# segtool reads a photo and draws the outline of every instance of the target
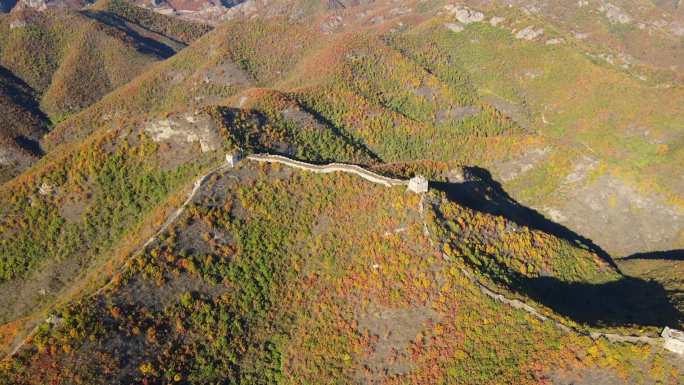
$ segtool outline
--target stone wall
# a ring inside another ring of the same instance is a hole
[[[337,163],[332,163],[324,165],[317,165],[291,159],[280,155],[260,154],[246,156],[247,159],[258,162],[279,163],[295,168],[317,173],[325,173],[342,172],[354,174],[374,183],[383,185],[388,187],[399,186],[408,186],[409,181],[405,180],[391,178],[374,173],[356,165]]]

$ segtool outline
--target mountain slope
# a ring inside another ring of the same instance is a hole
[[[30,171],[2,186],[0,193],[6,203],[2,210],[0,251],[4,257],[0,261],[0,289],[3,293],[1,319],[8,321],[38,313],[59,301],[82,282],[88,273],[104,263],[115,263],[115,257],[139,241],[139,228],[149,229],[168,206],[167,199],[177,196],[194,175],[223,157],[222,150],[237,145],[247,149],[282,153],[316,161],[335,159],[365,163],[375,162],[372,156],[361,146],[300,110],[297,104],[280,95],[265,94],[259,109],[237,109],[221,106],[190,113],[178,113],[156,119],[118,120],[115,130],[100,130],[79,144],[62,146],[49,153]],[[95,274],[96,283],[103,278]]]
[[[0,182],[3,182],[17,174],[41,155],[37,144],[46,131],[47,120],[35,103],[32,91],[25,83],[15,77],[8,71],[0,66],[0,116],[4,116],[0,124]]]
[[[518,200],[595,241],[613,255],[628,255],[639,251],[679,249],[683,244],[684,207],[681,203],[682,180],[670,177],[683,160],[681,151],[684,92],[675,80],[636,66],[626,68],[598,60],[591,45],[570,36],[550,22],[519,13],[516,9],[498,8],[475,21],[461,24],[452,8],[415,8],[382,3],[292,19],[281,17],[238,19],[227,22],[171,60],[159,64],[91,109],[58,126],[45,140],[46,148],[84,137],[92,128],[105,124],[111,109],[122,116],[197,108],[230,97],[234,107],[245,101],[239,93],[256,86],[293,94],[307,109],[364,144],[385,162],[428,159],[486,167]],[[600,207],[603,214],[588,222],[582,219],[592,214],[585,207]],[[463,25],[456,32],[446,27],[452,24]],[[534,37],[520,31],[543,31]]]
[[[128,23],[117,23],[103,17],[104,13],[93,11],[82,13],[65,10],[50,10],[42,12],[27,9],[9,14],[0,26],[4,36],[0,41],[1,63],[39,93],[42,107],[53,120],[60,120],[65,115],[76,112],[98,100],[106,93],[126,83],[151,63],[171,56],[185,45],[181,43],[168,42],[166,37]]]
[[[596,341],[557,329],[551,322],[543,322],[491,300],[460,272],[461,255],[447,261],[424,228],[442,227],[422,199],[446,199],[439,191],[423,197],[404,191],[402,187],[384,188],[350,175],[316,175],[282,166],[261,165],[245,159],[235,169],[211,174],[182,215],[158,239],[133,258],[106,289],[67,306],[50,317],[19,356],[5,367],[2,380],[8,383],[64,382],[113,383],[205,383],[223,381],[253,383],[348,382],[367,383],[399,382],[420,383],[455,381],[462,383],[534,383],[597,371],[612,381],[677,383],[681,368],[650,346],[630,346]],[[550,276],[560,279],[601,282],[617,277],[589,253],[543,233],[522,229],[519,234],[502,232],[509,244],[543,257]],[[475,220],[474,214],[452,202],[442,201],[442,211],[463,210],[453,218],[465,224],[507,229],[508,223],[487,215]],[[568,257],[584,266],[574,278],[563,271]],[[641,368],[663,368],[643,375]],[[537,239],[531,246],[525,239]]]
[[[124,84],[152,63],[170,56],[186,46],[179,39],[189,43],[207,31],[209,27],[177,20],[152,13],[121,2],[103,2],[101,11],[96,9],[80,12],[62,9],[38,11],[29,8],[16,10],[0,19],[0,62],[2,66],[2,139],[8,155],[4,156],[2,180],[6,180],[32,164],[41,153],[38,143],[51,123],[57,122],[95,102],[112,90]],[[136,16],[137,23],[123,19],[117,13]],[[168,37],[148,29],[149,25],[172,36]]]
[[[135,25],[137,25],[149,31],[184,44],[190,44],[212,29],[209,25],[193,22],[184,21],[179,19],[165,16],[134,5],[123,0],[103,0],[95,3],[89,10],[95,11],[102,16],[106,16],[123,19]]]

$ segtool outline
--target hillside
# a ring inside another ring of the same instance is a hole
[[[126,83],[152,63],[170,57],[207,30],[205,26],[179,21],[140,10],[137,14],[135,8],[120,2],[103,2],[92,9],[80,12],[65,10],[36,11],[31,9],[18,10],[5,17],[0,28],[4,37],[0,40],[1,63],[16,76],[22,79],[38,93],[41,106],[53,121],[58,121],[88,106],[110,91]]]
[[[47,120],[34,101],[34,96],[30,87],[15,77],[8,71],[0,66],[0,116],[4,117],[0,125],[0,184],[18,173],[25,168],[41,155],[38,142],[46,131]]]
[[[684,328],[681,263],[684,246],[684,93],[676,28],[682,13],[666,4],[532,1],[447,3],[414,1],[248,2],[217,5],[201,2],[159,2],[142,8],[120,0],[103,0],[91,6],[16,7],[0,19],[0,115],[0,223],[0,351],[0,384],[212,384],[353,384],[683,384],[684,360],[661,334],[664,328]],[[417,194],[405,188],[416,174],[428,178],[429,191]]]
[[[62,9],[35,10],[30,8],[18,9],[0,19],[0,65],[2,69],[2,142],[7,143],[5,158],[9,159],[3,167],[2,181],[12,177],[32,163],[41,153],[38,142],[50,126],[87,107],[114,89],[123,85],[154,62],[170,57],[207,31],[210,27],[173,19],[134,7],[118,1],[104,1],[95,8],[85,11]]]
[[[384,162],[427,160],[484,166],[516,199],[594,241],[614,256],[623,256],[651,250],[676,250],[684,247],[684,211],[681,178],[672,178],[684,160],[682,128],[684,91],[672,74],[655,74],[647,67],[628,67],[598,61],[587,42],[571,38],[553,24],[520,13],[514,8],[481,13],[481,21],[460,23],[456,14],[441,7],[392,6],[382,2],[294,19],[281,16],[232,20],[222,25],[182,53],[152,68],[86,111],[57,126],[44,141],[48,149],[65,142],[83,139],[94,127],[105,125],[112,110],[121,116],[195,109],[229,97],[233,107],[249,101],[252,86],[291,94],[311,112],[363,143]],[[528,40],[517,33],[528,27],[546,32]],[[593,221],[583,220],[597,211]],[[456,33],[447,26],[459,24]]]
[[[201,23],[189,22],[158,14],[130,3],[123,0],[104,0],[96,2],[90,9],[97,15],[109,17],[115,19],[124,20],[146,30],[163,37],[185,44],[190,44],[197,39],[211,30],[211,26]]]
[[[224,149],[238,146],[255,151],[277,152],[315,161],[338,160],[366,163],[373,162],[372,156],[361,147],[298,109],[297,105],[284,99],[265,99],[264,104],[271,103],[291,111],[296,117],[260,110],[214,107],[193,113],[179,113],[157,119],[142,118],[116,122],[117,129],[97,132],[81,143],[63,147],[46,155],[33,169],[1,187],[0,194],[4,203],[1,219],[0,252],[4,257],[0,262],[1,320],[6,321],[29,316],[62,301],[67,294],[80,286],[88,275],[102,266],[116,264],[119,256],[125,256],[144,234],[159,224],[160,216],[171,207],[193,177],[223,157]],[[93,278],[99,283],[103,277]]]
[[[608,283],[619,277],[596,256],[557,238],[524,228],[510,233],[511,223],[465,209],[436,191],[423,198],[400,187],[386,188],[345,175],[319,176],[281,166],[263,166],[245,159],[236,169],[211,173],[180,217],[141,253],[128,262],[107,288],[57,311],[2,375],[7,383],[117,383],[216,382],[281,383],[315,381],[357,382],[361,383],[458,381],[462,383],[534,383],[546,379],[570,378],[594,373],[610,380],[676,382],[683,370],[652,347],[612,344],[569,333],[487,298],[460,272],[464,262],[459,253],[443,255],[425,229],[442,228],[426,201],[430,201],[453,222],[441,231],[456,235],[471,226],[482,234],[487,228],[500,229],[492,235],[511,247],[517,244],[530,254],[520,260],[546,269],[546,276],[565,282]],[[663,368],[647,376],[633,366],[637,361],[640,368]],[[539,274],[530,268],[525,275]],[[564,265],[574,266],[572,273]]]

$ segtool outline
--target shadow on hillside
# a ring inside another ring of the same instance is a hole
[[[42,127],[38,130],[29,134],[29,136],[19,135],[14,138],[17,145],[39,157],[44,154],[38,142],[47,131],[48,117],[40,108],[39,104],[32,93],[34,92],[29,85],[5,68],[0,65],[0,91],[14,103],[24,108],[38,118]]]
[[[80,12],[86,16],[116,29],[126,34],[132,39],[137,50],[143,53],[155,55],[163,59],[167,59],[175,54],[177,50],[170,46],[148,37],[144,36],[135,30],[130,26],[128,21],[115,14],[104,12],[96,12],[84,10]],[[181,45],[185,45],[179,42],[175,42]]]
[[[445,193],[449,199],[474,210],[504,217],[520,225],[545,232],[574,243],[579,246],[595,253],[614,268],[619,269],[609,254],[591,240],[576,233],[564,226],[548,219],[538,212],[515,201],[490,174],[487,170],[479,167],[467,167],[464,171],[470,177],[468,181],[462,183],[430,182],[430,187]]]
[[[7,13],[11,11],[16,4],[18,0],[9,0],[7,1],[0,1],[0,13]]]
[[[676,293],[666,291],[660,283],[629,277],[624,277],[616,281],[600,284],[593,284],[573,282],[564,282],[552,277],[526,278],[517,273],[518,277],[514,281],[511,289],[524,295],[581,324],[600,327],[619,326],[662,326],[679,327],[684,320],[683,314],[670,302],[669,296]]]
[[[680,261],[684,261],[684,249],[679,249],[677,250],[661,251],[638,253],[634,254],[621,258],[621,260],[633,260],[637,259],[648,260],[663,260]]]
[[[249,152],[264,153],[286,156],[296,160],[300,160],[316,164],[333,162],[337,159],[311,159],[311,157],[297,157],[297,146],[303,146],[307,144],[296,140],[296,133],[292,132],[288,133],[289,137],[284,140],[268,142],[265,127],[272,122],[270,117],[258,110],[244,109],[229,107],[221,107],[219,111],[224,124],[228,129],[231,136],[239,147]],[[350,135],[337,127],[331,122],[316,112],[304,106],[299,105],[302,111],[307,114],[319,125],[321,130],[330,130],[334,137],[371,161],[380,162],[380,158],[361,142],[356,140]]]
[[[342,140],[351,147],[363,153],[375,162],[382,162],[382,159],[363,142],[363,140],[356,138],[345,130],[337,125],[319,112],[305,105],[299,104],[301,109],[312,116],[316,121],[319,124],[330,129],[333,134]]]
[[[11,98],[13,102],[20,105],[41,117],[45,121],[47,121],[47,117],[41,110],[38,102],[31,93],[34,92],[30,86],[21,79],[14,75],[11,71],[0,65],[0,79],[5,79],[7,83],[0,82],[0,86],[4,90],[6,95]]]
[[[40,157],[44,156],[45,154],[40,145],[39,140],[34,139],[21,135],[14,138],[17,145],[33,154],[34,155]]]
[[[472,264],[472,268],[480,271],[496,283],[546,306],[556,312],[584,325],[599,327],[634,326],[664,326],[679,327],[684,320],[684,316],[670,301],[670,296],[678,292],[668,291],[659,283],[625,276],[616,281],[598,284],[562,281],[556,278],[547,276],[531,278],[491,261],[495,265],[485,267]],[[469,180],[462,183],[430,182],[430,188],[445,192],[449,199],[474,210],[490,214],[502,216],[518,224],[542,231],[570,241],[581,247],[592,251],[618,270],[610,255],[588,239],[559,224],[553,222],[534,210],[518,203],[507,194],[499,183],[493,180],[489,172],[479,167],[471,167],[464,170]],[[681,249],[668,252],[640,254],[629,257],[670,258],[677,258],[681,256]],[[505,271],[505,279],[494,271]]]

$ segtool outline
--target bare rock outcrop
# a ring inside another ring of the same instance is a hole
[[[632,21],[632,17],[620,8],[617,6],[609,3],[602,5],[598,10],[603,13],[608,19],[611,23],[616,24],[627,24]]]
[[[516,32],[515,36],[517,39],[528,40],[533,40],[539,37],[543,34],[544,30],[545,29],[541,28],[536,29],[532,26],[528,26],[528,27]]]
[[[678,330],[665,327],[661,335],[664,340],[664,348],[672,352],[682,355],[684,355],[684,332]]]
[[[164,141],[199,142],[202,152],[212,151],[218,149],[221,139],[218,126],[214,120],[207,114],[202,113],[196,114],[190,113],[186,113],[147,123],[144,127],[145,132],[147,132],[153,140],[159,142]]]
[[[459,23],[445,23],[444,26],[449,30],[456,33],[462,32],[464,29],[465,28],[463,24]]]
[[[625,256],[651,250],[667,250],[679,247],[684,226],[684,209],[670,202],[667,197],[661,194],[641,190],[636,186],[612,175],[603,175],[595,177],[589,177],[597,165],[588,157],[579,161],[575,169],[563,181],[564,199],[553,207],[561,213],[564,220],[561,223],[594,240],[610,253],[614,255]]]
[[[446,5],[444,8],[451,14],[461,23],[466,25],[471,23],[480,22],[484,20],[485,16],[482,12],[476,11],[464,6],[460,5]]]

